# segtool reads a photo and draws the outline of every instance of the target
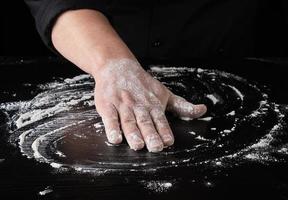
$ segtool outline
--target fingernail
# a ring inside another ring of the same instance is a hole
[[[165,145],[170,146],[174,144],[174,136],[173,138],[169,132],[168,134],[164,135],[162,139]]]
[[[138,133],[131,134],[131,136],[128,140],[127,138],[130,148],[136,151],[137,150],[139,150],[143,148],[145,144],[144,143],[144,142],[140,136],[139,137]]]
[[[163,150],[163,145],[162,141],[160,141],[158,137],[154,136],[150,136],[152,137],[148,138],[147,144],[147,148],[149,152],[159,152]]]
[[[207,107],[203,104],[198,104],[200,105],[195,105],[194,108],[194,113],[196,118],[200,117],[206,113],[207,111]]]
[[[118,144],[122,142],[122,135],[119,131],[115,130],[111,130],[113,131],[108,132],[107,137],[109,142],[113,144]]]

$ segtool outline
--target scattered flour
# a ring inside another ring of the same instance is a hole
[[[204,118],[198,118],[198,120],[203,121],[210,121],[214,118],[212,117],[206,117]]]
[[[57,150],[55,154],[59,156],[60,157],[66,157],[64,153],[58,150]]]
[[[166,192],[172,188],[173,184],[172,182],[164,181],[144,181],[143,180],[142,185],[143,183],[145,188],[154,192],[159,193]]]
[[[41,160],[45,162],[50,163],[40,152],[39,149],[41,143],[45,141],[46,141],[47,137],[48,137],[55,134],[56,133],[69,127],[70,127],[81,124],[82,123],[86,121],[84,120],[64,126],[49,132],[45,134],[40,136],[34,140],[31,146],[32,150],[33,150],[34,154],[33,153],[34,158]],[[59,165],[57,164],[55,164],[51,163],[54,164],[50,166],[54,167],[55,165],[57,169]],[[21,146],[20,147],[21,149]]]
[[[213,183],[208,181],[206,181],[205,184],[206,187],[213,187]]]
[[[60,168],[64,165],[62,164],[53,162],[49,164],[54,168]]]
[[[274,139],[271,134],[268,134],[266,135],[257,142],[257,143],[252,145],[251,148],[255,148],[253,149],[259,148],[263,148],[268,146],[273,140]]]
[[[64,111],[70,110],[73,107],[77,106],[80,102],[84,102],[84,105],[94,105],[93,96],[93,92],[89,91],[88,93],[70,94],[67,96],[63,96],[63,101],[58,102],[56,105],[50,107],[45,105],[49,103],[50,99],[54,100],[53,97],[39,96],[38,102],[33,102],[37,109],[30,110],[26,110],[27,107],[31,106],[31,102],[27,102],[4,104],[0,104],[0,108],[24,111],[16,118],[16,124],[17,128],[21,128],[43,119],[53,116]],[[273,135],[268,134],[251,146],[250,149],[253,153],[243,154],[244,150],[225,157],[226,158],[235,158],[244,155],[245,158],[252,160],[262,160],[265,158],[265,154],[260,154],[259,151],[270,145],[271,141],[273,141]],[[34,142],[32,144],[33,153],[31,156],[42,162],[47,162],[54,168],[61,168],[63,165],[44,158],[40,151],[41,144],[45,142],[50,135],[57,134],[62,128],[60,128],[35,138]],[[147,189],[159,192],[163,192],[168,190],[173,187],[173,182],[163,181],[149,181],[144,184]],[[81,75],[71,79],[65,79],[64,83],[56,83],[46,85],[46,90],[48,87],[53,88],[64,88],[63,84],[66,86],[70,84],[79,84],[81,81],[92,78],[88,75]],[[178,76],[178,73],[193,71],[193,68],[183,68],[182,71],[178,68],[160,68],[154,67],[153,70],[165,73],[172,76]],[[19,144],[21,151],[27,137],[34,132],[33,128],[28,130],[23,132],[19,137]],[[131,91],[136,92],[140,88],[123,81],[118,84],[119,87],[131,89]],[[221,100],[221,96],[218,98],[217,94],[208,94],[207,96],[213,103],[215,106]],[[235,92],[240,99],[243,100],[244,96],[238,89],[233,86],[229,85]],[[104,124],[100,123],[95,123],[94,128],[102,130]],[[287,154],[287,147],[283,146],[277,152]],[[255,110],[251,116],[258,116],[263,111]],[[85,172],[85,167],[76,167],[74,168],[80,172]],[[196,139],[204,141],[208,141],[210,140],[198,135]],[[218,166],[222,166],[223,162],[220,158],[215,164]],[[56,155],[62,157],[66,157],[63,153],[57,150]],[[228,116],[235,116],[235,109],[229,113],[225,114]],[[210,121],[213,117],[207,117],[205,118],[201,118],[198,120]],[[228,134],[234,130],[234,126],[231,130],[227,129],[222,132]],[[188,106],[184,108],[189,112],[193,111],[192,107],[187,105]],[[201,74],[207,71],[199,68],[196,71]],[[278,131],[279,126],[275,125],[271,131]],[[268,103],[267,101],[260,101],[260,107]],[[182,120],[192,120],[192,118],[187,117],[183,117]],[[176,165],[172,167],[178,166],[178,162],[172,161],[171,164]],[[46,195],[45,190],[38,193],[41,195]],[[197,136],[195,132],[190,131],[189,134]],[[218,128],[213,127],[209,129],[216,131]],[[116,146],[106,142],[104,143],[109,146]],[[222,147],[224,145],[215,143],[218,147]],[[280,112],[279,108],[275,108],[275,112]],[[187,163],[191,159],[187,159],[182,161]],[[123,69],[123,66],[118,66],[118,70]],[[4,161],[4,159],[0,159],[0,163]],[[70,125],[63,127],[64,130]],[[49,191],[49,187],[47,191]]]
[[[244,98],[244,95],[235,87],[231,85],[228,85],[230,88],[234,90],[237,95],[238,95],[241,100],[242,102]]]
[[[192,135],[196,135],[197,134],[193,131],[188,132]]]
[[[204,69],[201,68],[197,68],[197,72],[200,73],[204,72]]]
[[[279,153],[288,154],[288,148],[286,147],[284,147],[279,150],[278,151]]]
[[[231,133],[231,130],[227,129],[226,129],[222,131],[224,132],[222,133],[227,133],[225,134],[230,133]]]
[[[194,120],[194,118],[186,117],[180,117],[181,120],[185,121],[189,121]]]
[[[218,103],[219,101],[218,97],[217,99],[216,96],[212,94],[208,94],[208,95],[205,96],[210,99],[213,103],[214,105]]]
[[[20,128],[33,123],[35,122],[43,119],[54,115],[61,112],[68,110],[69,107],[65,103],[61,103],[53,107],[46,109],[37,109],[21,114],[19,118],[15,121],[17,127]]]
[[[99,122],[95,124],[94,123],[94,127],[97,129],[104,127],[103,123]]]
[[[253,161],[259,162],[264,161],[268,161],[273,160],[270,156],[264,153],[265,154],[257,153],[250,153],[246,155],[245,154],[245,158]]]
[[[234,110],[226,114],[228,116],[234,116],[235,115],[235,111]]]
[[[39,191],[39,193],[38,194],[42,196],[44,196],[52,192],[53,192],[53,191],[49,185],[48,187],[46,187],[43,191]]]
[[[92,78],[91,77],[91,76],[87,74],[82,74],[84,75],[80,75],[73,78],[68,78],[63,81],[70,84],[73,83],[74,83],[88,79]]]
[[[218,166],[221,166],[222,164],[222,162],[220,161],[218,161],[214,163]]]
[[[207,139],[199,135],[196,137],[195,136],[196,139],[204,141],[209,141],[209,139]]]

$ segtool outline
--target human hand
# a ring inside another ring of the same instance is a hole
[[[141,149],[146,145],[149,151],[153,152],[157,152],[162,150],[164,146],[171,146],[174,142],[174,138],[165,115],[165,110],[172,111],[182,118],[196,118],[202,115],[206,112],[206,108],[203,104],[197,106],[187,102],[185,99],[175,95],[164,86],[145,71],[136,60],[135,57],[128,47],[121,39],[111,25],[106,17],[100,12],[94,10],[84,9],[67,11],[60,16],[54,24],[51,37],[54,46],[62,55],[84,71],[92,75],[96,79],[95,94],[95,103],[97,110],[102,118],[104,124],[107,137],[109,142],[115,144],[121,143],[122,139],[122,130],[130,147],[135,150]]]
[[[122,138],[121,128],[131,149],[137,150],[142,149],[145,145],[150,152],[157,152],[162,151],[164,146],[171,146],[174,142],[174,137],[168,122],[165,116],[165,110],[171,111],[181,118],[190,119],[197,118],[203,115],[207,110],[206,105],[194,105],[186,101],[185,99],[174,94],[165,87],[162,83],[155,79],[141,67],[137,61],[130,59],[115,59],[108,62],[97,74],[93,75],[96,81],[95,92],[95,102],[96,108],[102,119],[104,124],[107,137],[109,142],[113,144],[118,144],[122,142]]]

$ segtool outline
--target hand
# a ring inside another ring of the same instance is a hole
[[[96,81],[95,92],[95,104],[98,112],[102,118],[104,124],[107,137],[109,142],[113,144],[118,144],[122,142],[122,137],[121,128],[130,147],[135,150],[142,149],[145,145],[150,152],[157,152],[162,151],[163,147],[173,145],[174,141],[173,133],[165,116],[166,109],[176,114],[182,118],[187,118],[191,119],[200,117],[205,113],[207,109],[205,105],[194,105],[186,101],[185,99],[174,94],[163,85],[144,70],[137,61],[129,59],[111,60],[94,76]]]
[[[206,107],[202,105],[195,106],[184,99],[173,94],[163,85],[143,70],[128,47],[121,39],[103,14],[94,10],[80,9],[67,11],[60,15],[54,25],[51,36],[54,47],[66,58],[72,62],[77,66],[94,77],[96,81],[95,92],[95,104],[97,109],[103,120],[108,140],[110,143],[117,144],[122,141],[122,135],[120,129],[120,124],[127,141],[131,148],[136,150],[141,149],[146,145],[149,151],[154,152],[161,151],[164,146],[168,146],[174,143],[173,135],[165,116],[165,108],[177,114],[183,118],[195,118],[203,115],[206,111]]]

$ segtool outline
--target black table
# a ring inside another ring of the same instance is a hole
[[[4,118],[0,118],[0,132],[0,193],[2,197],[13,199],[25,198],[30,199],[111,199],[119,198],[128,199],[173,199],[178,198],[211,199],[288,199],[288,163],[265,165],[258,163],[253,164],[249,163],[234,167],[218,173],[214,171],[186,171],[183,177],[183,172],[172,170],[170,180],[176,186],[169,190],[165,191],[165,187],[160,191],[150,190],[149,187],[156,187],[152,182],[148,185],[138,180],[152,180],[163,175],[165,185],[165,174],[129,175],[129,174],[94,176],[87,174],[56,173],[51,172],[50,167],[43,163],[39,163],[22,156],[17,149],[7,144],[6,139],[7,132],[2,125]],[[48,58],[26,58],[0,57],[0,103],[11,101],[27,100],[32,98],[39,92],[35,85],[51,81],[58,77],[71,77],[83,73],[70,63],[61,59],[52,57]],[[248,58],[244,59],[219,59],[172,62],[142,61],[144,67],[150,64],[168,64],[172,66],[192,66],[217,69],[233,73],[262,85],[266,85],[269,89],[269,94],[272,100],[280,104],[288,104],[288,81],[287,77],[288,71],[288,60],[279,58],[263,59]],[[46,190],[48,194],[43,196],[38,192]]]

